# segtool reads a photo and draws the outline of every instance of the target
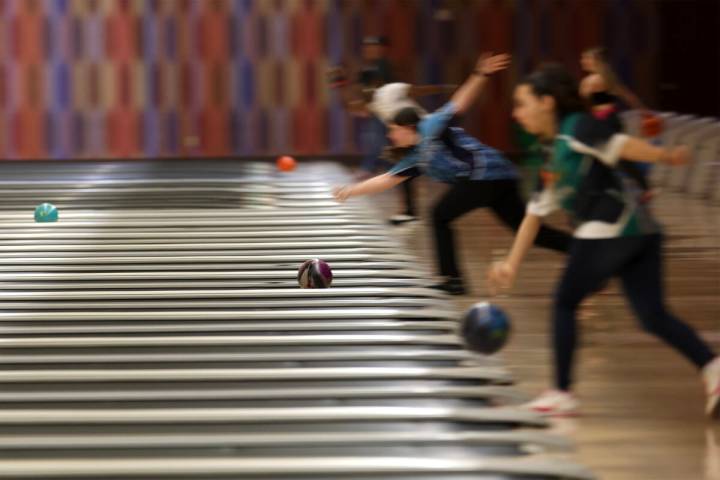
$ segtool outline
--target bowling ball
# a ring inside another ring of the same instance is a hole
[[[322,260],[316,259],[312,259],[304,262],[299,268],[297,277],[299,285],[303,288],[327,288],[331,285],[333,276],[330,266]]]
[[[655,115],[645,115],[641,122],[641,132],[644,137],[655,137],[661,134],[663,130],[663,122],[661,118]]]
[[[466,346],[471,350],[487,355],[495,353],[501,349],[505,344],[510,336],[511,326],[509,318],[502,309],[495,305],[486,302],[474,304],[464,315],[461,326],[461,335]]]
[[[58,212],[57,208],[53,205],[49,203],[42,203],[41,205],[37,206],[34,213],[34,217],[36,222],[56,222],[58,219]]]
[[[277,159],[276,163],[279,171],[288,172],[294,170],[296,167],[297,162],[293,157],[289,156],[282,156]]]

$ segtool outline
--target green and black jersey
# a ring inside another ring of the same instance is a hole
[[[537,190],[528,205],[528,213],[543,217],[560,208],[569,213],[574,229],[573,237],[587,239],[598,239],[655,234],[662,230],[644,204],[640,202],[636,191],[627,187],[616,167],[620,159],[620,152],[629,137],[613,129],[606,123],[588,114],[579,113],[566,116],[562,121],[559,134],[549,146],[545,163],[541,171]]]

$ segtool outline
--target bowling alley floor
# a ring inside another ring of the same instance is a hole
[[[617,285],[613,284],[609,290],[592,298],[582,309],[580,361],[576,374],[583,415],[576,419],[554,420],[555,428],[573,438],[577,444],[577,459],[605,480],[720,480],[720,421],[711,422],[703,416],[704,397],[700,380],[694,369],[677,354],[640,330],[626,307]],[[677,315],[699,329],[704,338],[720,351],[720,206],[666,192],[659,195],[654,202],[654,210],[666,228],[666,271],[668,302]],[[551,354],[548,345],[550,296],[563,261],[559,255],[535,248],[529,255],[516,286],[509,296],[492,299],[510,312],[514,325],[514,335],[500,356],[518,382],[518,388],[533,396],[549,386]],[[475,211],[456,222],[457,240],[464,272],[471,285],[471,294],[457,298],[458,305],[464,308],[477,301],[490,299],[484,281],[487,265],[508,249],[513,236],[486,211]],[[433,258],[427,220],[428,207],[445,189],[441,184],[424,181],[421,185],[422,222],[400,228],[397,232],[420,257]],[[374,200],[378,205],[395,204],[399,195],[389,192]],[[563,219],[551,219],[561,226]]]
[[[596,477],[582,465],[566,458],[568,440],[550,433],[545,419],[517,407],[527,397],[516,390],[506,368],[497,361],[465,350],[456,332],[459,314],[451,299],[428,287],[430,279],[415,253],[406,251],[366,200],[340,205],[331,198],[330,186],[348,181],[348,172],[332,163],[302,162],[296,172],[280,173],[270,163],[199,159],[191,161],[37,162],[1,163],[0,193],[0,478],[209,479],[248,478],[362,480],[589,480]],[[310,258],[323,258],[334,270],[332,289],[300,289],[296,278],[298,265]],[[35,223],[31,211],[40,202],[52,202],[60,211],[58,222]]]
[[[574,440],[578,448],[569,460],[555,442],[538,419],[513,407],[523,394],[535,395],[547,386],[550,375],[547,331],[550,292],[562,265],[562,256],[533,249],[513,295],[492,299],[511,314],[515,330],[511,342],[496,359],[482,359],[460,350],[457,335],[437,335],[454,330],[453,306],[425,287],[429,279],[420,263],[433,258],[426,221],[394,229],[376,222],[391,214],[399,196],[393,192],[339,206],[329,198],[328,185],[348,181],[347,172],[330,164],[301,164],[298,172],[283,176],[270,166],[200,160],[189,162],[141,162],[3,164],[0,217],[3,228],[4,301],[35,313],[11,312],[4,320],[0,404],[0,466],[14,465],[27,478],[58,478],[57,468],[105,472],[157,472],[172,466],[184,478],[192,473],[176,465],[181,451],[186,464],[201,472],[218,462],[234,472],[253,473],[254,465],[326,473],[358,468],[363,480],[386,478],[375,459],[402,454],[393,479],[519,478],[528,465],[547,473],[526,478],[589,478],[576,464],[587,466],[601,479],[720,480],[720,422],[710,423],[702,416],[703,394],[697,374],[681,358],[637,329],[614,285],[587,304],[583,311],[583,346],[578,374],[583,417],[553,422],[553,431]],[[654,203],[668,230],[668,297],[675,311],[720,349],[720,208],[664,193]],[[460,309],[488,298],[483,279],[489,262],[505,253],[513,237],[486,212],[475,212],[458,221],[458,245],[473,294],[449,299]],[[311,255],[329,255],[338,275],[329,291],[299,291],[294,276],[297,263]],[[33,224],[30,207],[45,200],[60,205],[60,221],[53,226]],[[421,180],[420,202],[425,210],[444,188]],[[154,417],[143,416],[151,407],[175,423],[160,429]],[[317,449],[325,441],[326,428],[345,443]],[[89,308],[97,318],[67,316],[77,308]],[[322,382],[301,382],[293,376],[311,374],[320,375]],[[518,444],[513,449],[492,444],[502,437]],[[461,391],[479,398],[435,398]],[[411,308],[412,319],[432,320],[421,325],[402,321]],[[491,442],[470,447],[468,438],[457,433]],[[505,365],[518,384],[507,386]],[[353,312],[335,308],[340,301],[355,307]],[[13,458],[8,449],[17,449],[28,457]],[[262,462],[250,465],[244,460],[256,454]],[[394,429],[415,429],[424,425],[417,435]],[[319,311],[314,298],[327,296]],[[27,255],[44,244],[50,250]],[[317,462],[310,466],[302,456],[308,454]],[[270,326],[256,322],[294,321]],[[181,405],[196,415],[185,418]],[[278,452],[267,441],[286,446]],[[275,456],[293,454],[279,463]]]

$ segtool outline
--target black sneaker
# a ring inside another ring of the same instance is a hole
[[[467,293],[467,291],[461,278],[453,277],[448,279],[443,282],[429,286],[431,288],[443,291],[451,295],[463,295]]]
[[[411,222],[418,220],[416,216],[405,214],[398,214],[392,216],[389,220],[389,224],[396,226],[402,225]]]

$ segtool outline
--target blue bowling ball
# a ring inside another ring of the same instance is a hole
[[[487,355],[495,353],[501,349],[506,343],[510,335],[511,329],[511,324],[509,318],[504,311],[497,306],[486,302],[474,304],[466,313],[463,318],[460,331],[464,342],[468,349]]]

